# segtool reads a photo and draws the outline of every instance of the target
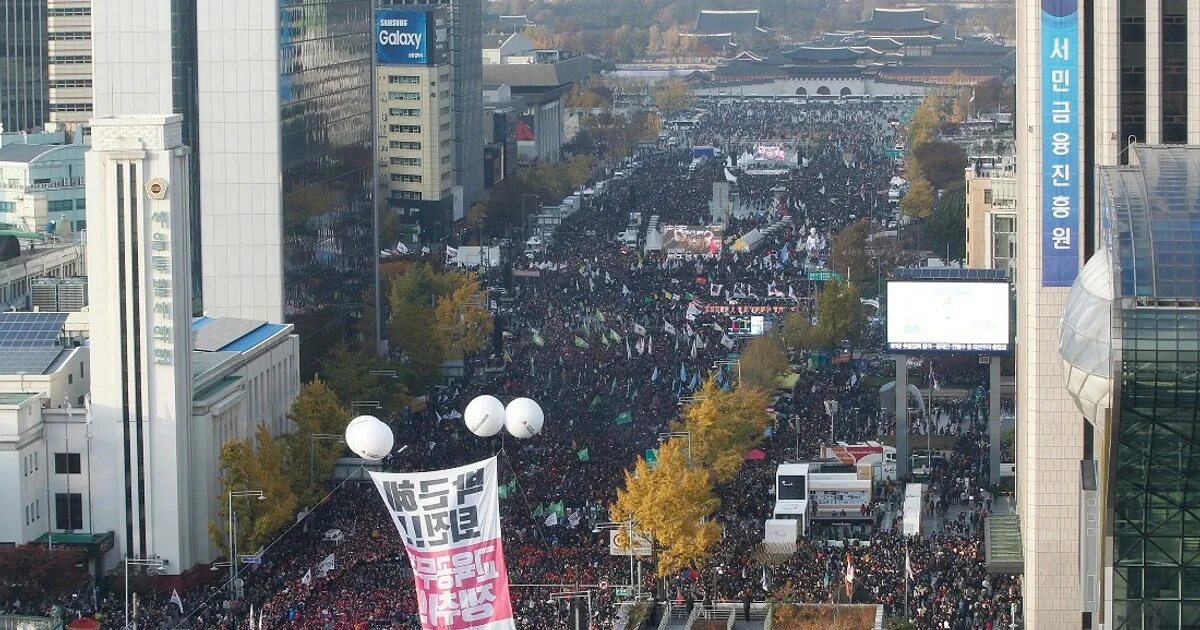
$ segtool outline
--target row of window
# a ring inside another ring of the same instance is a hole
[[[63,8],[51,8],[47,9],[47,16],[52,17],[85,16],[91,16],[91,11],[90,7],[65,7]]]
[[[50,58],[50,65],[61,64],[92,64],[92,55],[52,55]]]
[[[389,126],[389,131],[393,133],[412,133],[417,134],[421,133],[421,125],[403,125],[393,124]]]
[[[91,39],[91,33],[88,31],[64,31],[58,32],[49,33],[47,37],[48,41],[70,41],[87,40]]]
[[[81,493],[55,493],[55,529],[72,531],[83,529],[82,499]],[[25,506],[25,525],[27,526],[41,519],[40,498]]]
[[[403,166],[413,166],[418,167],[422,165],[422,161],[421,158],[407,157],[390,157],[390,165]]]
[[[421,96],[420,92],[409,92],[406,91],[402,92],[389,92],[389,98],[393,100],[410,101],[417,101],[421,100]]]
[[[24,456],[22,459],[22,473],[23,477],[33,474],[39,470],[40,470],[40,453],[34,452]]]
[[[394,85],[415,85],[420,83],[420,77],[415,75],[389,75],[388,79],[388,83]]]
[[[388,108],[389,115],[401,117],[419,117],[422,111],[418,108]]]
[[[389,175],[392,182],[414,183],[420,183],[424,180],[421,175],[403,174],[393,174]]]
[[[90,88],[94,85],[92,79],[89,78],[85,79],[68,79],[50,80],[50,88]]]
[[[414,141],[390,141],[390,148],[397,149],[420,150],[422,147],[422,143]]]
[[[92,105],[89,103],[53,103],[50,107],[50,111],[55,112],[88,112],[92,111]]]

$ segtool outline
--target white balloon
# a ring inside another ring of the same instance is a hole
[[[364,459],[373,460],[381,460],[390,453],[394,444],[394,438],[391,428],[386,424],[374,416],[366,415],[354,418],[347,427],[345,433],[346,444],[350,449]]]
[[[504,404],[494,396],[483,395],[475,398],[466,407],[463,415],[466,426],[474,434],[481,437],[492,437],[501,431],[505,425],[506,410]]]
[[[509,433],[520,439],[527,439],[539,433],[544,425],[544,414],[539,405],[531,399],[522,397],[515,399],[509,403],[506,409],[506,419],[505,424]]]

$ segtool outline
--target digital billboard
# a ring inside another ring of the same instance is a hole
[[[445,31],[444,26],[439,33],[438,14],[433,11],[395,10],[378,10],[376,14],[376,60],[379,65],[432,65],[439,62],[439,50],[444,45]]]
[[[664,226],[662,249],[669,255],[695,254],[706,255],[716,255],[720,253],[723,247],[723,227],[718,225],[711,226]]]
[[[1010,288],[1006,281],[970,281],[894,280],[887,283],[886,333],[888,350],[893,352],[952,351],[990,353],[1003,353],[1011,350],[1010,331]]]

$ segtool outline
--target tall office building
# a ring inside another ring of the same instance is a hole
[[[47,120],[48,107],[47,76],[46,0],[4,0],[0,5],[0,123],[6,131],[20,131],[42,126]]]
[[[1099,219],[1095,210],[1096,168],[1129,162],[1128,142],[1200,142],[1200,10],[1183,0],[1017,0],[1017,169],[1018,191],[1017,238],[1017,495],[1024,555],[1024,611],[1026,628],[1095,627],[1098,578],[1090,561],[1092,553],[1081,540],[1091,526],[1080,498],[1093,487],[1083,472],[1095,459],[1095,424],[1080,413],[1065,391],[1058,330],[1067,296],[1085,261],[1096,251]],[[1111,530],[1101,533],[1112,547]]]
[[[87,154],[89,227],[88,267],[91,310],[92,406],[94,420],[103,430],[96,431],[95,452],[107,453],[106,463],[113,468],[103,476],[124,482],[123,502],[108,502],[92,506],[98,521],[117,524],[127,555],[140,558],[152,553],[169,560],[172,567],[187,567],[209,559],[206,536],[193,514],[207,514],[208,496],[192,497],[190,415],[176,416],[192,409],[189,213],[189,149],[182,143],[183,125],[180,115],[142,115],[93,119],[92,148]]]
[[[420,226],[421,240],[439,240],[450,231],[454,218],[452,75],[448,46],[448,22],[443,9],[427,6],[379,10],[376,15],[377,32],[376,53],[377,148],[379,156],[380,221],[385,213],[401,223]]]
[[[196,217],[204,308],[209,314],[294,323],[302,343],[302,373],[312,373],[333,345],[353,338],[365,306],[373,302],[376,255],[372,182],[371,99],[372,8],[370,0],[176,0],[111,0],[94,6],[97,114],[175,111],[184,114],[185,128],[194,124],[199,208]]]
[[[46,0],[48,51],[48,122],[59,123],[72,132],[82,131],[92,116],[93,108],[93,94],[91,24],[91,12],[92,0]]]
[[[450,51],[453,86],[452,90],[454,122],[454,161],[455,185],[454,220],[462,219],[468,209],[484,194],[483,74],[482,65],[482,0],[379,0],[380,7],[397,7],[423,5],[445,6],[450,18]]]

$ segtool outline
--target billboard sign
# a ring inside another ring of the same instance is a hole
[[[888,351],[898,353],[917,351],[952,351],[986,353],[1004,353],[1011,350],[1010,331],[1010,289],[1007,281],[966,281],[894,280],[887,283],[886,333]]]
[[[686,254],[719,255],[723,247],[724,227],[719,225],[705,226],[688,226],[677,225],[663,227],[663,250],[670,256],[676,256]]]
[[[445,37],[445,28],[438,32],[438,19],[435,11],[393,10],[378,10],[376,14],[376,60],[379,65],[432,65],[438,63],[438,50]]]
[[[412,568],[421,630],[511,630],[515,629],[500,527],[496,462],[495,457],[454,469],[417,473],[370,473],[401,536]]]
[[[1042,287],[1070,287],[1078,274],[1081,236],[1080,175],[1081,139],[1078,134],[1081,110],[1079,93],[1082,78],[1078,71],[1079,50],[1078,0],[1041,0],[1042,116]]]

